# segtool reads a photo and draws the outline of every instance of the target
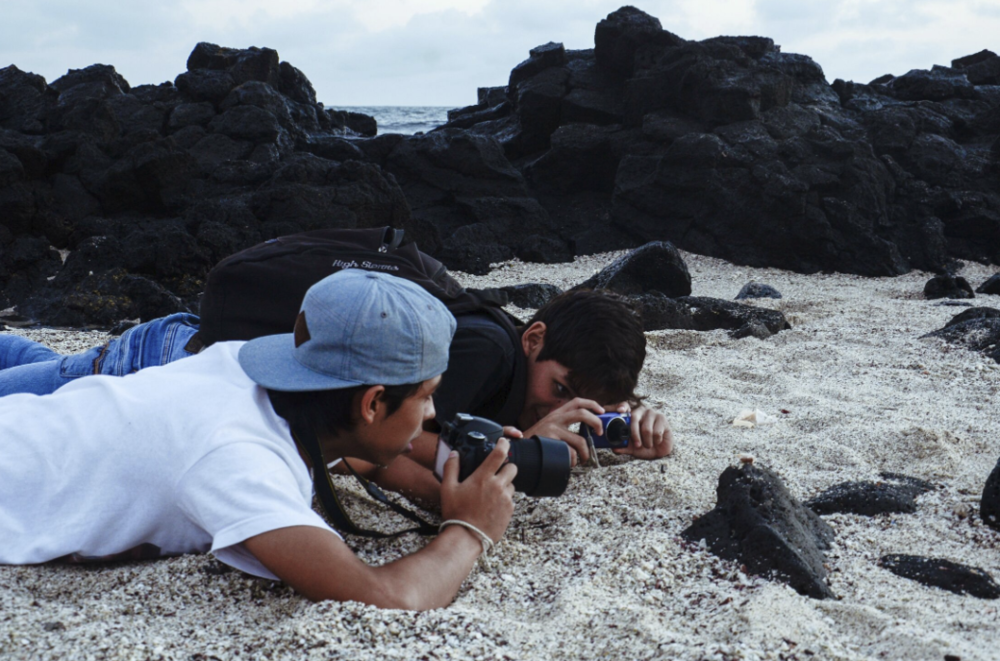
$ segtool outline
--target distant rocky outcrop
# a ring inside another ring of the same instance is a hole
[[[552,43],[536,48],[512,71],[505,95],[492,88],[477,105],[452,113],[449,125],[497,139],[577,253],[667,239],[683,249],[754,266],[776,266],[803,272],[835,270],[868,275],[893,275],[915,268],[943,271],[950,257],[1000,261],[1000,191],[996,177],[1000,139],[1000,57],[988,50],[954,61],[951,66],[879,78],[867,85],[837,80],[828,85],[821,67],[806,55],[786,53],[766,37],[722,37],[690,42],[662,28],[660,21],[633,7],[622,7],[597,25],[594,49],[573,51]]]
[[[1000,73],[1000,57],[986,50],[942,66],[862,83],[826,80],[820,66],[805,55],[789,54],[765,37],[721,37],[692,42],[663,29],[659,20],[633,7],[622,7],[596,25],[594,49],[570,51],[557,42],[541,45],[511,71],[507,87],[479,89],[478,105],[450,112],[448,124],[423,136],[379,135],[373,118],[323,107],[304,73],[267,48],[234,49],[199,43],[174,82],[133,87],[109,65],[96,64],[50,82],[12,66],[0,69],[0,305],[51,324],[109,326],[120,320],[194,307],[206,272],[217,260],[265,239],[308,229],[394,225],[451,268],[482,274],[504,259],[559,263],[578,255],[668,241],[679,248],[744,264],[808,272],[835,270],[873,276],[898,274],[916,268],[942,273],[957,259],[1000,262]]]
[[[186,70],[172,83],[132,87],[108,64],[72,71],[49,84],[39,76],[8,66],[0,71],[0,307],[16,305],[21,313],[55,325],[111,325],[123,318],[148,318],[193,306],[207,270],[222,257],[274,236],[323,227],[363,227],[407,223],[410,209],[400,187],[376,165],[364,161],[359,150],[344,138],[376,134],[372,118],[322,107],[305,75],[268,48],[235,50],[201,42],[190,55]]]

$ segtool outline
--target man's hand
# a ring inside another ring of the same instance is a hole
[[[633,456],[640,459],[657,459],[669,455],[672,451],[672,434],[666,418],[663,414],[641,406],[631,411],[631,439],[627,447],[613,450],[617,454],[624,454]],[[625,414],[629,411],[623,411],[619,407],[618,411]]]
[[[599,405],[596,401],[577,397],[549,413],[531,427],[523,432],[526,437],[536,435],[561,440],[569,444],[575,453],[573,457],[573,464],[576,464],[577,455],[584,461],[590,460],[586,441],[582,436],[570,430],[570,426],[580,423],[587,424],[599,434],[603,432],[603,427],[598,415],[604,413],[605,409]]]
[[[513,480],[517,472],[517,466],[506,462],[510,446],[509,440],[501,438],[494,449],[471,475],[459,483],[459,461],[457,452],[453,451],[445,464],[441,486],[442,520],[457,519],[475,526],[496,542],[502,537],[513,514]]]

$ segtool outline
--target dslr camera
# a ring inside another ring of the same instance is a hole
[[[570,447],[562,441],[538,436],[523,439],[510,439],[510,448],[507,461],[517,466],[518,471],[513,483],[515,490],[533,497],[552,497],[561,495],[567,487],[571,470]],[[460,465],[459,480],[463,480],[473,473],[492,451],[503,434],[502,426],[490,420],[459,412],[452,421],[443,423],[435,461],[435,473],[438,479],[443,479],[443,469],[452,449],[458,452]]]
[[[627,414],[613,413],[605,413],[598,416],[602,423],[603,433],[597,434],[587,423],[581,423],[579,433],[595,448],[618,449],[627,447],[631,436],[630,428],[631,424],[631,416]]]

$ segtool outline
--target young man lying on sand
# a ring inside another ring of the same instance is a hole
[[[434,418],[433,395],[445,370],[456,321],[442,303],[413,283],[383,274],[346,270],[325,278],[308,291],[293,332],[244,342],[220,342],[194,357],[120,378],[101,376],[78,380],[50,395],[18,394],[0,400],[0,564],[34,564],[59,559],[76,560],[149,557],[211,551],[219,560],[256,576],[282,579],[310,599],[354,600],[390,608],[427,609],[448,605],[481,553],[503,535],[511,516],[515,465],[503,465],[509,445],[504,439],[473,474],[459,484],[457,456],[448,459],[439,491],[444,526],[440,535],[420,551],[378,568],[364,565],[312,509],[312,479],[296,438],[317,437],[328,461],[350,455],[380,466],[390,465],[421,434],[423,422]]]
[[[487,313],[460,314],[450,352],[449,366],[434,397],[438,423],[451,420],[456,412],[469,413],[520,429],[527,436],[536,435],[565,440],[583,460],[589,459],[586,441],[573,430],[580,422],[601,430],[597,415],[607,408],[624,412],[632,409],[632,440],[627,448],[614,451],[650,460],[666,456],[673,450],[671,433],[665,415],[637,404],[635,389],[645,356],[645,338],[640,321],[625,303],[604,292],[574,291],[556,297],[536,312],[516,341]],[[0,335],[0,395],[22,392],[46,394],[81,376],[92,374],[122,375],[194,355],[186,348],[198,329],[198,317],[181,313],[135,326],[104,346],[64,357],[41,345],[16,335]],[[413,444],[414,452],[387,468],[355,461],[351,465],[381,486],[431,504],[437,503],[439,484],[431,472],[438,438],[433,424]]]

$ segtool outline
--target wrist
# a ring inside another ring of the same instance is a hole
[[[464,532],[463,536],[467,539],[473,540],[480,549],[479,555],[486,555],[492,550],[494,543],[491,537],[474,525],[458,518],[445,519],[440,525],[439,535],[444,535],[448,530],[460,529]]]

